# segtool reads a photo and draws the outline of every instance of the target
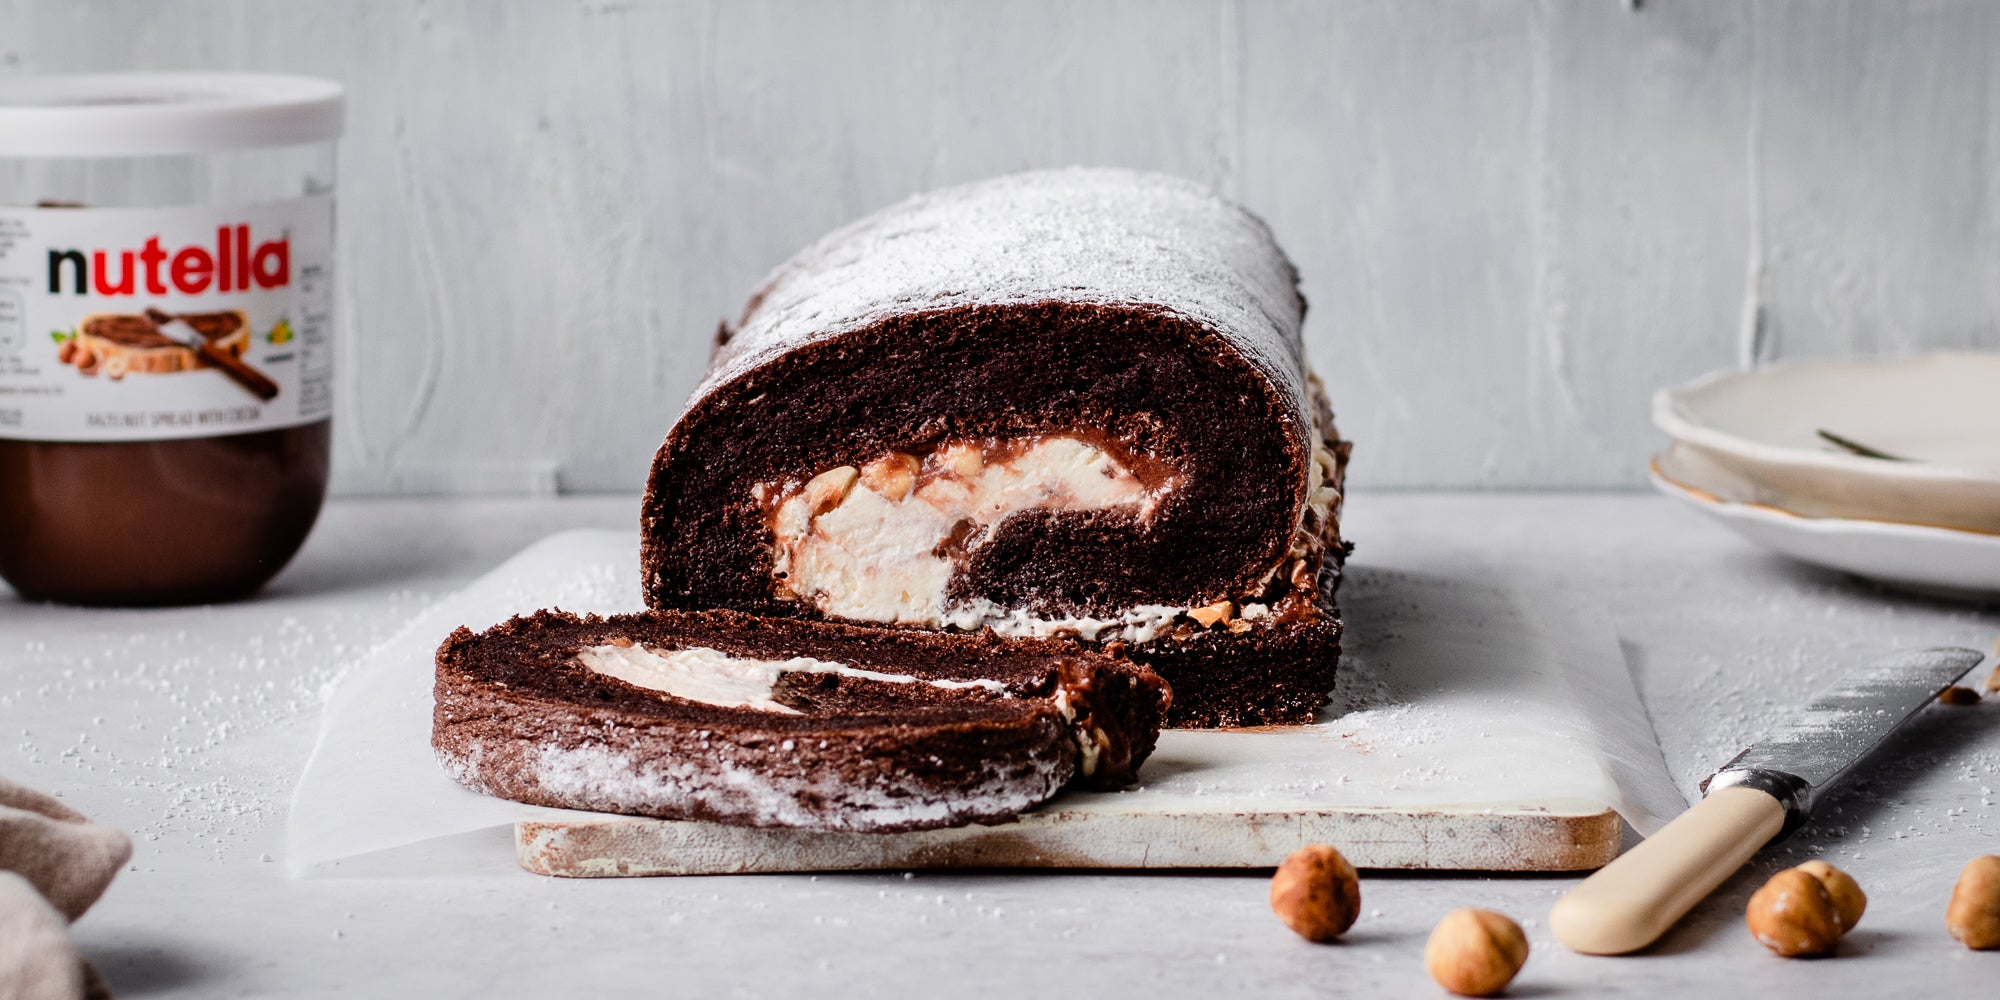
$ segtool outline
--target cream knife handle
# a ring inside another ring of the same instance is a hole
[[[1747,786],[1719,787],[1656,833],[1558,899],[1551,913],[1551,928],[1558,940],[1571,949],[1586,954],[1617,955],[1647,947],[1776,836],[1784,825],[1787,807],[1771,794]]]

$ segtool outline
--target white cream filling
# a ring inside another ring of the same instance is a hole
[[[1309,543],[1309,536],[1316,536],[1318,527],[1328,523],[1333,508],[1340,499],[1340,490],[1331,483],[1338,469],[1337,458],[1320,437],[1316,428],[1311,458],[1308,489],[1308,499],[1288,554],[1295,558],[1305,554]],[[1310,531],[1307,525],[1310,516]]]
[[[1316,537],[1331,518],[1333,509],[1341,499],[1340,489],[1332,483],[1339,469],[1338,458],[1327,445],[1325,439],[1326,428],[1321,427],[1316,416],[1311,420],[1311,436],[1312,446],[1306,504],[1294,533],[1294,540],[1287,555],[1293,558],[1304,555],[1309,543],[1307,536],[1309,529]],[[1324,388],[1317,374],[1307,370],[1307,383],[1314,398],[1324,397]]]
[[[1337,457],[1324,441],[1321,430],[1315,420],[1312,436],[1312,446],[1308,471],[1307,503],[1302,507],[1286,553],[1260,580],[1256,588],[1257,594],[1267,594],[1276,578],[1310,553],[1314,543],[1322,539],[1324,525],[1331,521],[1333,509],[1341,499],[1340,490],[1332,483],[1339,467]],[[1264,604],[1245,605],[1244,618],[1252,619],[1262,616],[1247,613],[1250,607],[1265,609]]]
[[[1085,778],[1094,775],[1097,769],[1103,748],[1109,744],[1109,739],[1100,728],[1093,727],[1088,732],[1078,731],[1073,734],[1079,749],[1079,771]],[[1054,702],[1066,721],[1075,724],[1076,708],[1070,704],[1067,689],[1059,689]]]
[[[981,598],[955,605],[945,616],[944,623],[953,628],[970,631],[992,628],[997,634],[1012,638],[1028,637],[1045,638],[1061,632],[1072,632],[1085,641],[1121,639],[1132,644],[1149,641],[1168,628],[1188,608],[1168,605],[1137,605],[1105,617],[1082,616],[1050,618],[1038,617],[1023,609],[1010,609]]]
[[[781,714],[803,714],[772,699],[776,684],[787,673],[833,674],[889,683],[922,683],[945,689],[980,688],[1005,693],[1005,684],[989,679],[959,680],[918,678],[910,675],[878,672],[808,657],[775,660],[735,657],[707,646],[663,651],[635,642],[627,646],[607,644],[585,647],[578,652],[577,661],[594,672],[682,699],[724,707],[739,707]]]
[[[960,545],[972,549],[1007,515],[1027,509],[1071,510],[1131,506],[1144,518],[1160,499],[1106,453],[1076,438],[1049,437],[1006,463],[983,464],[976,449],[961,444],[931,458],[945,473],[912,489],[918,459],[900,456],[872,464],[864,471],[845,466],[825,474],[780,504],[774,520],[776,574],[780,596],[806,601],[829,616],[970,631],[990,629],[1003,636],[1044,638],[1068,631],[1087,641],[1148,642],[1166,631],[1189,607],[1153,604],[1136,605],[1106,616],[1045,617],[985,600],[949,601],[945,589],[958,566],[943,547],[957,525],[968,520],[975,530]],[[1286,554],[1260,579],[1256,593],[1268,593],[1275,578],[1308,554],[1342,495],[1333,482],[1338,461],[1314,426],[1308,470],[1308,490]],[[1244,604],[1241,617],[1254,621],[1269,613],[1266,604]],[[761,483],[752,492],[761,502],[767,494]]]
[[[1042,636],[1068,628],[1095,639],[1109,627],[1148,638],[1184,610],[1144,605],[1108,618],[1045,619],[984,601],[952,602],[945,591],[959,564],[950,549],[975,550],[1007,516],[1026,510],[1130,509],[1138,518],[1149,516],[1159,496],[1106,452],[1074,437],[1047,437],[1004,461],[988,464],[974,445],[953,445],[930,457],[927,469],[908,456],[892,456],[859,471],[845,466],[822,475],[779,505],[772,523],[776,542],[774,569],[781,593],[810,602],[823,613],[853,620],[976,630],[989,627],[1009,636]]]
[[[797,672],[840,675],[890,683],[922,683],[944,689],[980,688],[1006,694],[1006,684],[992,679],[955,680],[918,678],[911,675],[879,672],[809,657],[772,660],[733,656],[709,647],[661,650],[638,643],[627,645],[606,644],[583,647],[575,658],[590,671],[679,698],[722,707],[738,707],[780,714],[804,714],[773,700],[775,686],[785,673]],[[1085,777],[1094,774],[1109,736],[1096,727],[1073,733],[1080,752],[1080,770]],[[1074,724],[1077,712],[1070,703],[1068,689],[1057,687],[1055,705],[1066,720]]]

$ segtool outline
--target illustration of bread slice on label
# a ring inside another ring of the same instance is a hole
[[[76,354],[85,354],[110,371],[155,374],[194,370],[211,366],[195,351],[163,335],[153,321],[143,314],[94,313],[86,316],[77,328]],[[250,329],[246,314],[239,310],[178,314],[178,318],[186,322],[217,348],[241,358],[249,347]]]

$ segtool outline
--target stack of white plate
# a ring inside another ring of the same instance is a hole
[[[1907,588],[1960,596],[2000,597],[2000,352],[1945,352],[1874,360],[1789,362],[1754,370],[1720,372],[1656,394],[1652,420],[1675,441],[1652,461],[1653,481],[1662,491],[1695,506],[1754,542],[1795,558]]]

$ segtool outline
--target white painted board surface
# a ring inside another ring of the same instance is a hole
[[[1343,585],[1350,629],[1339,696],[1318,725],[1235,731],[1168,731],[1134,788],[1114,793],[1066,793],[1013,825],[946,832],[858,837],[746,831],[704,824],[624,821],[625,829],[576,831],[608,816],[519,805],[459,789],[437,767],[429,748],[433,649],[456,625],[483,626],[546,606],[608,614],[637,608],[636,554],[630,534],[581,530],[548,537],[417,618],[403,636],[364,657],[330,694],[318,743],[292,804],[287,862],[296,873],[355,855],[417,844],[510,822],[523,822],[524,863],[561,874],[654,874],[899,867],[1269,867],[1302,844],[1331,838],[1365,867],[1515,870],[1594,868],[1616,855],[1620,829],[1613,811],[1646,833],[1685,805],[1668,775],[1601,608],[1556,589],[1531,590],[1368,566]]]

